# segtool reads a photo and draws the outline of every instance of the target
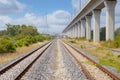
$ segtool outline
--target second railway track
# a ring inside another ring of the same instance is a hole
[[[80,65],[82,70],[88,79],[88,80],[120,80],[120,78],[115,75],[108,70],[97,63],[82,53],[77,49],[71,45],[64,42],[62,42],[64,46],[66,49],[74,59],[77,63],[79,65]],[[102,74],[104,74],[102,78],[100,79],[99,79],[99,75],[95,77],[96,76],[93,76],[93,74],[94,72],[92,74],[90,70],[87,70],[91,68],[86,68],[87,65],[85,65],[81,64],[85,62],[80,61],[77,57],[76,59],[77,56],[75,56],[75,53],[79,53],[77,54],[82,55],[83,58],[84,56],[83,61],[84,59],[84,58],[91,62],[94,67],[97,67],[94,69],[98,69],[97,68],[103,72],[101,73],[99,73],[99,72],[95,74],[94,75],[100,74],[104,73]],[[72,48],[73,50],[71,50]],[[72,51],[74,50],[74,52]],[[105,78],[106,75],[106,79]]]

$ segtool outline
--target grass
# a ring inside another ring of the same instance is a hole
[[[120,73],[120,62],[116,61],[113,59],[101,59],[100,58],[99,63],[103,65],[111,66],[117,69],[117,72]]]
[[[85,49],[87,47],[83,45],[80,45],[81,50],[82,49]]]
[[[72,43],[77,43],[73,40],[69,41]]]
[[[37,47],[46,42],[48,41],[43,41],[45,42],[41,42],[33,44],[27,47],[28,46],[20,47],[22,48],[17,48],[16,52],[12,53],[7,53],[3,54],[5,53],[1,54],[0,55],[0,64],[2,64],[11,60],[22,54],[24,54],[32,50],[33,49],[37,48]]]
[[[105,42],[103,42],[95,43],[84,40],[80,40],[78,41],[77,39],[75,43],[72,43],[73,45],[86,51],[92,55],[99,59],[99,64],[110,66],[114,67],[115,69],[116,67],[117,72],[119,72],[120,74],[120,55],[114,54],[113,55],[112,51],[108,50],[107,51],[105,46],[104,48],[105,44],[106,46]],[[85,47],[86,43],[88,46],[88,44],[96,46],[98,46],[98,48],[94,48],[86,46]],[[68,42],[70,42],[70,38],[69,40],[65,40]]]

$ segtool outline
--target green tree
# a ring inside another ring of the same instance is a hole
[[[21,33],[19,34],[26,36],[26,35],[30,35],[34,36],[39,34],[36,28],[31,26],[22,25],[19,32]]]
[[[0,32],[0,36],[2,36],[6,35],[6,30],[1,30]]]
[[[100,40],[105,40],[106,36],[106,27],[102,27],[100,30]]]
[[[11,36],[15,36],[19,34],[20,25],[9,25],[8,23],[7,28],[7,35]]]
[[[115,33],[116,37],[118,35],[120,35],[120,27],[116,29]]]

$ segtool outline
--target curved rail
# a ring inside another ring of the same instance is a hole
[[[120,80],[120,78],[115,75],[105,68],[101,66],[101,65],[97,63],[93,60],[81,52],[76,48],[69,44],[64,42],[65,44],[69,45],[69,46],[80,54],[87,59],[97,66],[97,67],[108,75],[114,80]],[[92,80],[94,79],[91,79],[88,73],[87,74],[84,72],[88,77],[89,80]],[[71,53],[73,52],[70,52],[68,48],[64,45],[67,50]],[[83,70],[85,70],[84,68]],[[81,68],[82,68],[82,67],[81,66]]]

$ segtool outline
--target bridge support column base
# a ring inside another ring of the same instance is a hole
[[[113,40],[114,38],[114,33],[115,19],[115,6],[117,1],[112,0],[114,1],[105,0],[104,5],[105,3],[106,9],[106,40]]]

